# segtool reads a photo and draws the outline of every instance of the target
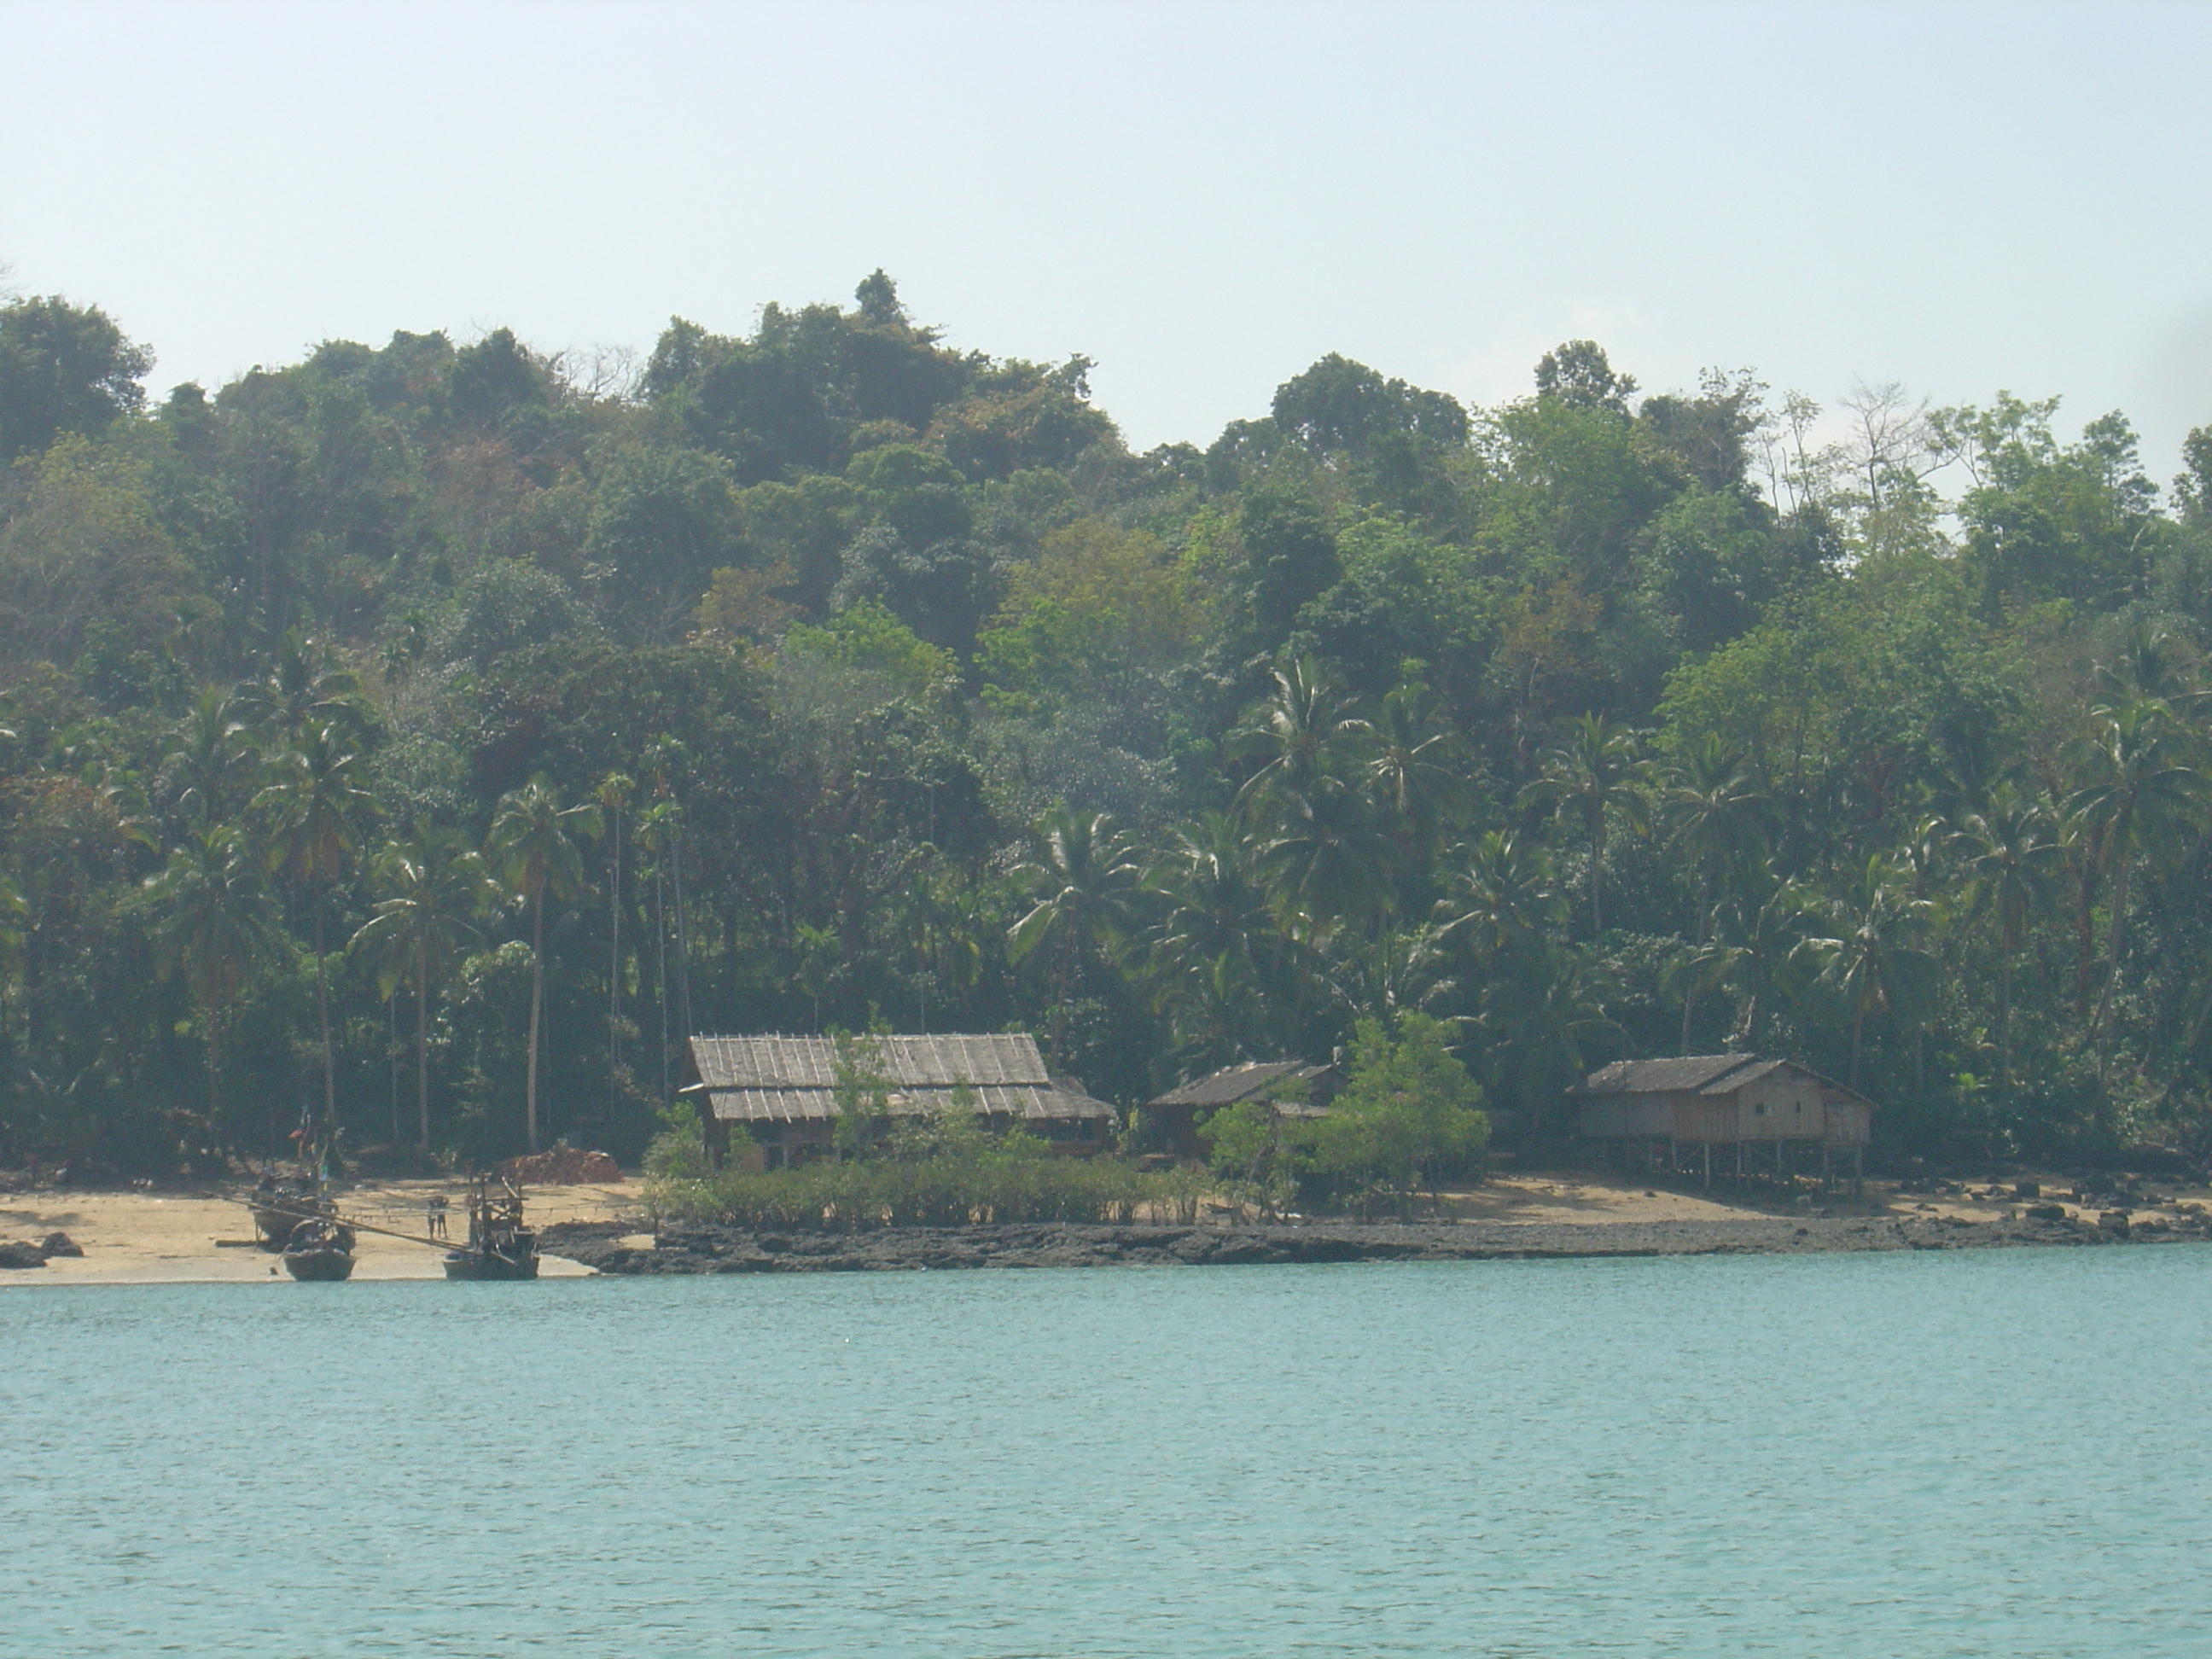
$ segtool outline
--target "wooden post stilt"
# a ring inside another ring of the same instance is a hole
[[[1703,1144],[1703,1186],[1709,1192],[1712,1183],[1711,1157],[1711,1145],[1709,1140]]]

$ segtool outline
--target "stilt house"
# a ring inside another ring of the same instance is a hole
[[[1714,1171],[1738,1176],[1819,1173],[1827,1182],[1841,1172],[1860,1180],[1874,1106],[1863,1095],[1792,1061],[1733,1054],[1615,1062],[1591,1074],[1570,1091],[1581,1134],[1603,1144],[1607,1155],[1634,1166],[1702,1175],[1709,1184]]]
[[[1109,1143],[1116,1111],[1070,1080],[1052,1078],[1031,1036],[1004,1033],[980,1035],[891,1035],[864,1039],[873,1047],[871,1061],[890,1082],[889,1107],[893,1116],[938,1112],[951,1105],[962,1085],[972,1091],[977,1115],[995,1132],[1018,1125],[1042,1139],[1054,1152],[1081,1153],[1100,1150]],[[682,1092],[701,1102],[708,1160],[718,1168],[728,1153],[732,1123],[744,1125],[763,1167],[779,1167],[823,1154],[830,1148],[837,1115],[836,1042],[829,1037],[698,1036],[689,1040],[693,1080]]]
[[[1344,1077],[1334,1066],[1317,1066],[1295,1061],[1246,1062],[1224,1067],[1188,1082],[1146,1103],[1146,1112],[1162,1135],[1164,1149],[1182,1161],[1203,1160],[1208,1149],[1202,1122],[1214,1111],[1252,1097],[1264,1098],[1283,1116],[1321,1116],[1343,1085]],[[1296,1081],[1297,1089],[1284,1089],[1284,1084]]]

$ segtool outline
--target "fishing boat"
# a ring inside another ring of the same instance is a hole
[[[329,1213],[331,1206],[319,1182],[306,1176],[278,1177],[273,1171],[264,1170],[247,1205],[261,1249],[278,1251],[286,1248],[303,1217]]]
[[[356,1235],[351,1228],[332,1218],[318,1216],[298,1221],[280,1256],[288,1273],[296,1280],[326,1282],[349,1279],[355,1266]]]
[[[506,1280],[535,1279],[539,1269],[536,1233],[524,1224],[522,1199],[519,1189],[503,1177],[479,1174],[471,1179],[467,1203],[469,1230],[466,1246],[447,1252],[443,1268],[448,1279]]]

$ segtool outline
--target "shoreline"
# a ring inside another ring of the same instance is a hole
[[[1723,1255],[1807,1255],[2021,1248],[2084,1248],[2196,1242],[2212,1238],[2212,1226],[2140,1225],[2124,1235],[2080,1219],[1972,1221],[1945,1216],[1870,1215],[1622,1222],[1304,1223],[1258,1224],[1016,1224],[959,1228],[890,1228],[848,1233],[767,1231],[699,1224],[666,1227],[648,1240],[610,1224],[572,1224],[548,1230],[550,1247],[609,1276],[1130,1267],[1285,1265],[1353,1261],[1464,1261]]]
[[[640,1179],[528,1188],[528,1213],[540,1229],[544,1276],[617,1275],[1293,1263],[1349,1261],[1461,1261],[2079,1246],[2212,1238],[2212,1189],[2154,1196],[2137,1192],[2130,1231],[2121,1235],[2080,1192],[2028,1206],[2012,1190],[1879,1187],[1864,1201],[1820,1211],[1754,1208],[1740,1198],[1650,1188],[1600,1171],[1556,1169],[1497,1175],[1478,1187],[1443,1194],[1441,1216],[1410,1221],[1294,1220],[1264,1224],[1217,1211],[1194,1224],[1154,1216],[1124,1224],[1026,1224],[836,1232],[652,1222],[648,1189]],[[31,1242],[62,1231],[84,1251],[0,1272],[0,1287],[36,1284],[292,1283],[272,1254],[251,1248],[242,1182],[132,1191],[27,1187],[18,1180],[0,1186],[0,1242]],[[417,1233],[428,1200],[459,1193],[454,1181],[362,1181],[340,1194],[341,1207],[358,1218]],[[442,1279],[441,1249],[363,1232],[353,1282]]]

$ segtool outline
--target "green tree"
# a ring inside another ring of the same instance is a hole
[[[235,1008],[258,962],[271,949],[275,937],[251,843],[236,829],[219,824],[193,831],[172,852],[161,872],[149,880],[147,892],[155,909],[157,961],[182,981],[201,1010],[205,1042],[209,1120],[211,1131],[221,1133],[225,1119],[222,1097],[222,1043]]]
[[[2093,1022],[2101,1064],[2109,1051],[2109,1023],[2124,955],[2132,878],[2138,862],[2167,863],[2203,828],[2212,793],[2198,740],[2160,700],[2132,699],[2093,709],[2090,734],[2078,747],[2075,760],[2079,783],[2066,805],[2090,831],[2100,853],[2100,876],[2109,890],[2106,981]]]
[[[1136,850],[1109,815],[1078,813],[1063,806],[1053,810],[1031,828],[1036,856],[1012,872],[1015,883],[1028,896],[1029,907],[1007,931],[1008,959],[1017,964],[1049,941],[1054,949],[1050,1024],[1054,1056],[1065,1055],[1066,1010],[1078,965],[1085,958],[1117,944],[1124,930],[1128,902],[1143,872]]]
[[[430,1147],[428,1006],[432,977],[447,971],[465,947],[483,943],[476,919],[497,899],[499,889],[479,855],[456,830],[418,820],[408,839],[388,844],[375,860],[373,872],[376,886],[384,895],[348,946],[375,962],[387,998],[401,980],[413,977],[416,1008],[416,1036],[419,1148],[427,1153]]]
[[[523,787],[502,797],[490,828],[490,854],[510,891],[526,902],[532,917],[532,984],[526,1098],[526,1145],[533,1154],[539,1147],[538,1082],[544,983],[544,922],[547,898],[566,902],[583,890],[585,883],[577,836],[595,837],[600,830],[600,812],[594,804],[564,806],[550,780],[541,773]]]
[[[152,353],[126,339],[118,326],[98,307],[79,307],[58,296],[18,298],[0,306],[0,463],[45,449],[62,433],[97,434],[118,417],[136,413],[143,404],[143,380],[153,365]]]
[[[1963,830],[1968,880],[1966,896],[1970,915],[1987,919],[1996,929],[1999,961],[1997,1040],[1999,1089],[2008,1103],[2012,1087],[2011,1029],[2016,967],[2029,928],[2055,897],[2064,877],[2064,853],[2048,809],[2008,789],[1997,795],[1985,812],[1969,817]]]
[[[1608,818],[1620,817],[1639,830],[1649,826],[1650,791],[1638,735],[1595,714],[1585,714],[1574,723],[1565,741],[1547,753],[1540,775],[1524,792],[1525,799],[1552,805],[1557,813],[1579,819],[1589,851],[1589,886],[1594,940],[1601,942],[1604,931],[1602,877]]]
[[[1326,1116],[1312,1121],[1311,1141],[1316,1169],[1360,1190],[1364,1210],[1382,1190],[1426,1184],[1433,1206],[1443,1172],[1481,1152],[1489,1139],[1481,1090],[1449,1050],[1448,1032],[1441,1024],[1424,1014],[1401,1014],[1395,1034],[1378,1019],[1363,1018],[1356,1028],[1347,1082]]]
[[[1802,947],[1819,963],[1821,980],[1839,994],[1850,1017],[1848,1083],[1855,1089],[1859,1082],[1865,1028],[1869,1018],[1904,1012],[1917,1024],[1928,1018],[1937,990],[1938,964],[1923,944],[1936,915],[1934,902],[1916,896],[1908,867],[1876,854],[1848,872],[1844,887],[1820,896],[1814,913],[1832,931],[1806,939]]]
[[[327,961],[325,948],[325,916],[328,889],[343,872],[348,860],[374,811],[374,796],[362,785],[360,757],[342,745],[339,732],[327,721],[313,718],[301,733],[299,745],[277,759],[275,779],[256,797],[255,806],[270,826],[266,854],[271,868],[281,869],[306,893],[310,910],[316,969],[318,1018],[325,1085],[324,1111],[319,1132],[326,1135],[337,1124],[335,1053],[331,1024]]]

